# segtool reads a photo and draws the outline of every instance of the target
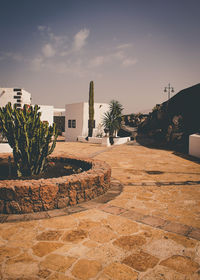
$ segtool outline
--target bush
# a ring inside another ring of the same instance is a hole
[[[25,176],[37,175],[41,173],[45,168],[47,164],[47,156],[52,153],[56,145],[57,133],[55,123],[53,126],[49,126],[48,122],[42,122],[40,119],[41,114],[42,113],[38,112],[39,108],[38,105],[33,106],[24,105],[23,109],[19,109],[15,104],[13,109],[10,102],[4,107],[0,109],[0,131],[5,135],[7,139],[9,144],[13,150],[13,156],[18,177]]]

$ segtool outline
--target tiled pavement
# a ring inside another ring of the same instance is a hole
[[[141,146],[125,145],[108,148],[82,143],[67,143],[59,142],[53,155],[62,154],[80,156],[89,156],[103,160],[110,164],[112,168],[112,186],[107,194],[92,201],[71,208],[24,215],[1,215],[0,234],[0,279],[62,279],[135,280],[179,280],[200,279],[200,165],[196,162],[178,156],[169,151],[150,149]]]

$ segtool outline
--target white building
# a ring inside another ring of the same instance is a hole
[[[41,112],[41,121],[47,121],[49,124],[50,125],[54,124],[53,123],[54,110],[54,106],[48,105],[38,105],[40,109],[39,108],[39,112]]]
[[[23,108],[24,104],[26,104],[30,105],[31,103],[31,94],[25,90],[20,88],[0,88],[0,107],[4,107],[8,102],[11,102],[12,105],[17,104],[17,107],[22,108]]]
[[[65,107],[65,141],[72,141],[70,142],[77,141],[78,136],[82,136],[87,137],[88,135],[88,129],[89,111],[89,107],[88,102],[83,102],[81,103],[67,104]],[[109,109],[109,104],[103,103],[94,103],[94,113],[95,127],[93,130],[93,135],[94,137],[102,135],[104,131],[103,132],[102,122],[104,113],[108,111]]]

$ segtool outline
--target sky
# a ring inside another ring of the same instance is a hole
[[[162,92],[169,83],[174,87],[175,93],[200,82],[200,18],[199,14],[200,0],[0,0],[0,87],[18,87],[23,88],[32,94],[32,104],[53,105],[57,108],[64,108],[65,104],[88,101],[90,81],[94,81],[94,96],[95,102],[107,103],[114,99],[119,101],[124,106],[124,113],[134,113],[153,108],[157,104],[167,100],[167,93]]]

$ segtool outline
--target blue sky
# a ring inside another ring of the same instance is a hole
[[[0,0],[1,13],[0,22],[0,33],[1,37],[0,52],[0,87],[21,87],[32,93],[33,103],[51,105],[62,107],[67,103],[88,101],[89,81],[94,80],[96,102],[108,102],[112,99],[116,99],[123,104],[125,113],[131,113],[153,108],[155,104],[165,101],[168,95],[162,92],[169,82],[174,86],[175,93],[184,88],[191,86],[200,82],[200,19],[199,15],[200,0],[105,0]]]

